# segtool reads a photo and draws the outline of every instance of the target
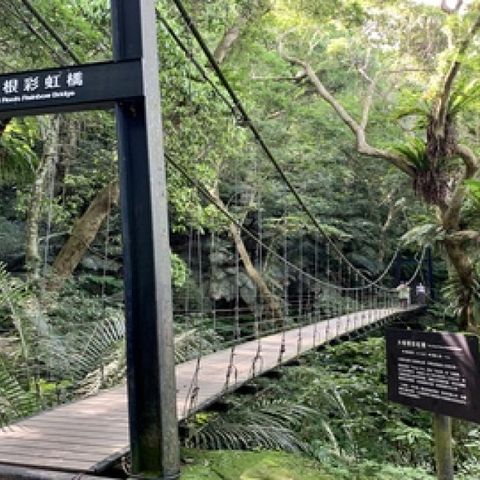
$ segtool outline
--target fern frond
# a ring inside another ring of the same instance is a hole
[[[4,362],[0,360],[0,427],[4,427],[14,420],[21,418],[30,414],[38,408],[38,404],[35,395],[23,388],[13,374],[7,368]]]
[[[394,145],[392,148],[394,151],[400,153],[415,169],[415,170],[420,172],[428,170],[430,165],[427,153],[427,147],[425,142],[415,137],[410,137],[406,142],[399,144]]]
[[[205,424],[197,428],[187,441],[187,445],[208,449],[237,449],[250,450],[260,448],[293,452],[306,451],[308,448],[297,433],[306,419],[315,414],[314,410],[301,404],[294,404],[280,400],[262,400],[255,402],[246,409],[235,410],[224,415],[217,415]]]

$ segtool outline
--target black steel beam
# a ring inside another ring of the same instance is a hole
[[[143,96],[142,73],[142,66],[140,60],[132,60],[124,62],[108,62],[30,71],[12,73],[0,75],[0,119],[4,119],[21,116],[95,109],[113,108],[116,101],[139,98]]]
[[[144,98],[136,101],[118,103],[116,109],[119,149],[119,163],[121,183],[121,209],[122,213],[127,329],[127,372],[129,403],[130,435],[132,459],[132,473],[135,478],[148,479],[158,478],[168,480],[179,478],[179,452],[173,339],[169,233],[167,214],[167,197],[163,148],[156,24],[154,0],[111,0],[115,61],[142,59],[142,69]]]

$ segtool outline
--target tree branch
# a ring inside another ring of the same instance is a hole
[[[293,76],[292,75],[284,76],[258,76],[254,74],[250,77],[254,81],[272,81],[276,82],[281,81],[288,81],[290,82],[299,83],[306,78],[306,74],[302,71],[300,71],[300,72]]]
[[[455,152],[463,161],[465,165],[466,169],[465,175],[465,179],[469,179],[476,175],[480,167],[480,161],[469,147],[457,144],[455,148]]]
[[[480,162],[471,149],[465,146],[456,144],[455,153],[465,162],[465,172],[461,179],[458,181],[449,203],[448,208],[444,211],[442,221],[444,228],[448,230],[458,229],[461,209],[463,205],[467,191],[465,185],[465,180],[475,177],[478,173],[480,168]]]
[[[214,52],[214,57],[218,64],[220,65],[224,62],[232,48],[235,43],[239,38],[248,21],[248,17],[241,14],[237,18],[234,23],[225,33],[222,38],[220,42],[217,46]]]
[[[472,27],[461,43],[449,70],[445,76],[442,89],[439,95],[439,100],[436,117],[438,121],[438,128],[440,131],[444,131],[448,109],[448,104],[450,97],[453,84],[461,66],[463,54],[465,53],[476,34],[480,28],[480,15],[479,15]]]
[[[457,243],[474,242],[480,244],[480,232],[473,230],[463,230],[450,234],[447,238],[452,241]]]
[[[457,0],[456,6],[452,8],[448,6],[448,0],[442,0],[441,5],[441,9],[446,13],[451,14],[456,13],[459,11],[463,4],[463,0]]]
[[[369,79],[369,84],[363,108],[362,115],[362,119],[360,124],[360,128],[365,131],[367,126],[370,112],[371,105],[372,107],[373,98],[375,91],[377,83],[377,78]]]
[[[79,218],[73,227],[70,237],[64,245],[56,257],[52,266],[54,274],[48,284],[47,289],[51,291],[58,290],[73,273],[81,261],[89,247],[96,237],[103,222],[113,207],[117,204],[119,196],[119,183],[115,180],[107,185],[94,197],[85,213]]]
[[[241,36],[250,21],[257,16],[262,16],[270,10],[271,6],[270,4],[266,5],[260,0],[256,0],[250,7],[247,12],[243,11],[238,15],[233,24],[224,34],[214,52],[214,58],[220,66],[225,61],[235,44]]]
[[[310,81],[314,86],[317,92],[335,111],[340,119],[346,124],[356,137],[357,144],[356,148],[357,152],[367,156],[384,159],[411,177],[415,174],[414,170],[404,158],[391,152],[373,147],[369,145],[366,139],[365,127],[368,122],[368,115],[372,100],[368,100],[364,106],[363,117],[360,124],[357,122],[327,89],[309,63],[294,57],[287,55],[283,47],[281,38],[277,44],[277,48],[280,55],[287,61],[292,64],[302,67]],[[373,90],[371,94],[373,98]]]

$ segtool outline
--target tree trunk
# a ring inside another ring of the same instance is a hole
[[[57,163],[58,159],[59,140],[60,120],[58,116],[51,116],[47,122],[44,129],[44,147],[42,157],[36,172],[28,209],[27,213],[26,228],[26,238],[25,242],[26,256],[25,262],[29,281],[36,282],[39,278],[40,257],[39,250],[39,224],[41,219],[42,201],[44,196],[45,182],[48,172]]]
[[[51,291],[58,290],[63,284],[73,273],[84,256],[87,250],[96,237],[101,226],[108,214],[110,213],[112,206],[118,204],[119,192],[119,185],[118,181],[114,181],[101,190],[93,200],[87,210],[76,223],[69,238],[57,256],[53,264],[53,274],[47,288]]]
[[[235,223],[229,223],[229,231],[239,255],[245,268],[247,274],[254,284],[257,287],[261,297],[264,300],[268,307],[271,318],[278,321],[284,316],[280,307],[279,300],[269,288],[262,275],[255,267],[246,248],[242,238],[240,230]],[[226,206],[220,197],[218,192],[215,187],[210,193],[215,200],[222,209],[227,210]]]
[[[283,316],[278,299],[270,290],[264,279],[258,270],[254,266],[248,253],[238,228],[235,224],[231,223],[229,226],[229,230],[247,274],[252,281],[256,286],[261,296],[265,301],[268,307],[271,317],[277,321],[281,320]]]
[[[474,311],[473,307],[475,283],[474,267],[473,262],[460,243],[456,241],[447,240],[445,242],[446,253],[450,264],[459,281],[462,288],[460,300],[462,306],[460,314],[460,329],[474,333],[478,333],[477,321],[474,317]]]
[[[433,425],[434,429],[435,451],[436,468],[438,480],[454,480],[454,464],[452,446],[452,426],[451,419],[452,418],[435,413]]]
[[[247,27],[254,19],[263,15],[270,9],[270,4],[268,1],[260,0],[255,0],[250,2],[249,3],[248,8],[242,8],[241,11],[230,28],[225,32],[214,52],[214,57],[219,65],[223,64],[232,50],[235,44],[239,39]]]
[[[379,242],[379,249],[378,260],[380,264],[383,264],[386,254],[387,241],[388,237],[388,232],[395,218],[395,215],[398,209],[398,205],[392,200],[389,205],[387,217],[382,226],[380,231]]]
[[[248,16],[240,15],[235,21],[233,26],[228,29],[225,33],[220,42],[216,48],[214,52],[214,57],[220,65],[225,61],[228,55],[236,42],[239,38],[248,21]]]
[[[65,205],[67,193],[67,187],[65,181],[66,177],[69,175],[71,167],[74,163],[77,154],[77,150],[80,132],[80,124],[78,120],[74,119],[68,119],[65,124],[65,128],[62,129],[61,144],[62,145],[61,152],[61,157],[57,168],[56,189],[56,195],[61,195],[62,199],[62,204]]]

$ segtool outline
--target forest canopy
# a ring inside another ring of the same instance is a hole
[[[172,280],[177,362],[194,358],[198,350],[210,351],[242,337],[251,339],[298,315],[328,317],[373,305],[375,293],[390,292],[417,272],[429,290],[431,315],[458,330],[478,333],[480,322],[480,0],[185,0],[185,6],[213,55],[213,66],[171,0],[156,1],[163,131],[149,133],[163,137],[166,155]],[[5,119],[0,126],[0,425],[38,410],[121,382],[125,374],[122,234],[116,128],[113,110]],[[108,0],[35,0],[0,0],[0,73],[106,61],[112,59],[110,5]],[[217,65],[239,100],[233,99],[214,70]],[[267,319],[259,330],[258,319]]]

